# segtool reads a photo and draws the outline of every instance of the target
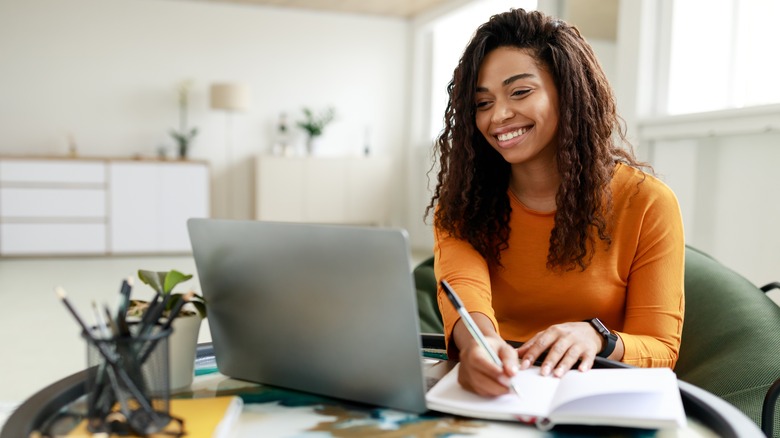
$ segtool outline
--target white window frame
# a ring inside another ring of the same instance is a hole
[[[619,63],[630,66],[620,75],[622,86],[618,91],[619,100],[625,103],[621,110],[627,122],[630,137],[651,149],[654,141],[678,139],[780,132],[780,104],[758,105],[693,113],[671,115],[667,114],[671,50],[672,0],[621,0],[621,8],[629,11],[625,14],[621,13],[621,21],[642,22],[640,26],[627,30],[619,38],[632,40],[623,44],[618,55]],[[736,103],[734,84],[729,84],[729,103]],[[732,42],[730,51],[734,52],[735,42]],[[637,72],[630,72],[632,64]],[[633,27],[621,22],[620,26]],[[643,158],[650,158],[645,153]],[[634,32],[634,36],[627,33]]]

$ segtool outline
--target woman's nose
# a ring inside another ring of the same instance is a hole
[[[514,112],[511,107],[508,101],[501,99],[495,101],[493,108],[492,121],[494,123],[499,123],[509,119],[514,116]]]

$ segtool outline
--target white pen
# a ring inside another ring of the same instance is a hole
[[[496,353],[488,344],[483,334],[468,312],[458,296],[446,280],[441,280],[441,284],[446,294],[454,307],[461,317],[466,327],[472,336],[484,349],[488,354],[494,363],[503,369],[503,363]],[[520,397],[520,392],[515,382],[511,382],[511,387],[516,394]]]

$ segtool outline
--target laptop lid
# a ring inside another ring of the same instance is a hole
[[[188,222],[189,235],[202,292],[208,303],[208,318],[217,365],[220,372],[229,377],[418,413],[426,410],[418,315],[407,234],[404,230],[396,229],[192,218]]]

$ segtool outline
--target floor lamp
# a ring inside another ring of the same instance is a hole
[[[249,109],[250,91],[247,85],[239,83],[216,83],[211,85],[210,90],[210,108],[217,110],[222,110],[226,112],[226,163],[226,167],[228,172],[227,179],[228,184],[226,196],[226,215],[229,219],[232,215],[233,201],[233,172],[229,167],[233,164],[232,137],[232,113],[240,111],[245,111]]]

